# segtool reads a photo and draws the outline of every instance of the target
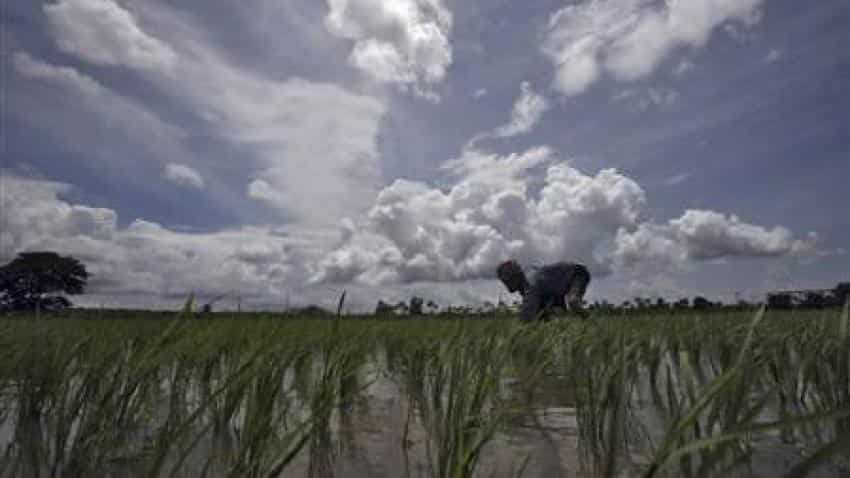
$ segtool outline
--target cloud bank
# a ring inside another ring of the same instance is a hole
[[[283,287],[292,285],[292,280],[305,274],[300,268],[303,262],[295,248],[296,240],[271,228],[249,227],[210,233],[187,233],[177,232],[148,221],[137,219],[124,228],[119,227],[115,211],[104,208],[94,208],[68,202],[60,197],[71,190],[67,184],[23,178],[4,173],[5,198],[4,229],[2,235],[3,261],[11,259],[17,252],[29,250],[53,250],[74,256],[84,262],[92,276],[86,293],[112,296],[112,301],[122,297],[156,299],[185,299],[191,291],[206,296],[239,290],[246,297],[278,297]]]
[[[662,225],[641,218],[647,194],[634,180],[613,169],[603,169],[595,175],[587,175],[557,158],[549,148],[534,148],[523,153],[504,156],[470,150],[444,167],[458,179],[447,192],[420,182],[397,180],[382,191],[364,222],[343,224],[341,244],[319,263],[313,282],[359,282],[368,284],[403,283],[421,281],[457,281],[492,278],[495,264],[512,257],[529,264],[568,259],[583,262],[598,276],[644,268],[668,270],[689,262],[730,257],[780,256],[811,250],[814,237],[802,241],[780,226],[769,230],[714,211],[690,210]]]

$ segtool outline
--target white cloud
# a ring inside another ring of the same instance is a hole
[[[179,185],[184,186],[193,187],[198,189],[202,189],[205,187],[205,183],[202,177],[198,172],[186,165],[174,163],[170,163],[165,166],[163,174],[165,178]]]
[[[681,266],[692,260],[706,260],[737,256],[746,257],[773,257],[814,252],[817,236],[812,233],[804,240],[794,238],[790,231],[780,226],[770,229],[744,222],[734,215],[729,216],[712,211],[702,210],[688,210],[680,217],[669,221],[665,224],[643,223],[637,229],[629,231],[624,228],[618,231],[613,254],[614,261],[620,268],[629,268],[638,265],[654,264],[661,269]]]
[[[780,226],[769,229],[744,222],[734,215],[727,216],[713,211],[697,210],[687,210],[681,217],[670,221],[669,225],[675,233],[678,240],[685,248],[689,257],[695,259],[712,259],[728,256],[778,256],[796,252],[802,252],[810,249],[817,236],[810,236],[806,241],[795,239],[789,230]]]
[[[269,183],[261,179],[258,179],[251,182],[248,187],[248,193],[249,197],[259,200],[267,201],[272,203],[281,201]]]
[[[564,7],[551,16],[543,45],[543,52],[549,57],[556,69],[555,88],[566,96],[581,94],[605,72],[622,81],[630,81],[647,76],[664,60],[676,50],[684,47],[697,48],[704,46],[715,28],[733,20],[749,26],[758,21],[753,18],[763,0],[700,0],[667,2],[661,5],[652,0],[627,0],[615,1],[592,0]]]
[[[5,173],[6,207],[4,211],[3,260],[7,260],[19,252],[29,250],[54,250],[62,254],[69,254],[83,261],[92,275],[88,292],[116,298],[128,296],[127,301],[141,300],[170,305],[193,290],[205,296],[237,290],[250,297],[277,297],[283,284],[297,289],[298,277],[304,277],[299,252],[292,249],[293,239],[263,227],[247,227],[210,233],[196,234],[176,232],[154,223],[137,219],[124,228],[117,227],[117,213],[110,209],[88,207],[67,202],[59,196],[69,191],[69,186],[59,183],[21,178]]]
[[[473,94],[473,98],[479,99],[485,96],[488,92],[487,88],[480,88],[476,90],[475,90]]]
[[[229,294],[215,308],[234,308],[235,295],[241,294],[243,309],[261,308],[278,310],[288,301],[294,307],[318,303],[329,308],[337,301],[342,288],[307,284],[311,265],[331,247],[335,234],[260,226],[241,227],[202,233],[179,232],[149,221],[138,218],[125,227],[118,227],[118,215],[111,209],[90,207],[69,202],[61,197],[71,191],[71,186],[62,183],[22,178],[3,170],[6,204],[0,212],[4,226],[0,234],[0,263],[10,260],[21,251],[50,250],[77,258],[85,264],[91,275],[85,295],[72,298],[75,303],[92,306],[100,304],[123,307],[176,308],[194,291],[199,304],[220,294]],[[482,298],[494,300],[499,291],[490,281],[483,283],[472,282],[462,289],[446,284],[434,283],[404,286],[398,284],[375,288],[347,284],[347,308],[353,311],[372,311],[378,298],[395,301],[406,300],[413,294],[435,299],[442,305],[476,303]]]
[[[523,81],[521,85],[521,91],[512,108],[510,121],[506,124],[499,126],[492,130],[477,134],[467,144],[467,148],[474,148],[479,141],[491,138],[506,138],[516,136],[530,132],[550,107],[548,100],[542,95],[533,91],[529,82]]]
[[[230,63],[200,41],[190,37],[179,44],[200,60],[181,61],[174,73],[161,80],[168,90],[179,92],[180,98],[204,116],[220,135],[254,159],[248,166],[257,182],[249,186],[249,196],[256,198],[262,184],[267,185],[260,197],[266,204],[279,209],[293,220],[306,227],[335,226],[344,217],[362,215],[374,199],[381,181],[378,135],[387,106],[383,100],[354,92],[335,84],[314,82],[295,77],[282,80],[270,78]]]
[[[779,61],[784,56],[784,52],[780,49],[771,49],[766,55],[763,60],[764,62],[769,63],[773,63]]]
[[[206,121],[221,138],[251,159],[245,166],[255,182],[248,186],[248,196],[260,199],[307,227],[324,227],[337,224],[344,217],[363,213],[373,201],[381,180],[377,143],[381,120],[386,110],[386,102],[373,97],[355,93],[335,84],[314,82],[295,77],[283,79],[267,77],[261,73],[234,63],[210,44],[205,32],[187,17],[160,3],[140,3],[132,13],[110,0],[98,0],[110,4],[109,11],[120,9],[122,22],[101,22],[88,16],[78,17],[72,9],[53,10],[54,21],[61,23],[77,22],[78,30],[105,29],[104,38],[120,36],[123,30],[140,31],[142,20],[156,28],[178,59],[173,65],[125,63],[135,67],[166,94]],[[129,58],[133,56],[131,43],[119,42],[114,46],[116,58]],[[55,38],[59,45],[74,40],[73,31],[57,31]],[[89,58],[85,51],[75,51],[83,59]],[[390,22],[385,27],[392,29],[394,24]],[[361,8],[358,15],[368,13]]]
[[[356,280],[368,283],[414,282],[424,280],[445,281],[492,278],[494,264],[508,257],[545,261],[569,257],[585,261],[599,272],[607,267],[594,258],[594,249],[599,240],[613,236],[621,225],[636,221],[637,208],[643,201],[643,192],[637,184],[613,170],[604,170],[595,176],[587,176],[562,163],[553,163],[555,157],[548,148],[536,148],[523,153],[502,157],[477,151],[467,151],[463,157],[446,163],[446,168],[459,178],[453,187],[445,192],[417,182],[398,180],[381,192],[365,223],[343,244],[320,263],[314,281],[341,281]],[[541,175],[545,186],[534,195],[529,188],[529,178]]]
[[[65,186],[35,181],[20,190],[31,211],[17,217],[15,229],[3,233],[16,248],[49,247],[88,257],[97,271],[95,285],[103,293],[136,293],[167,297],[201,287],[209,291],[252,290],[267,300],[281,292],[282,284],[352,280],[364,284],[426,283],[447,295],[460,288],[429,281],[492,279],[492,265],[508,255],[527,262],[569,258],[587,262],[597,275],[654,261],[652,254],[629,258],[628,241],[644,238],[670,264],[734,255],[782,255],[784,241],[806,242],[720,215],[723,220],[683,215],[674,226],[640,221],[646,193],[634,180],[612,169],[587,175],[558,160],[546,147],[506,156],[471,150],[445,165],[456,181],[447,191],[419,182],[400,180],[383,189],[378,148],[380,125],[389,103],[335,84],[267,75],[217,50],[187,15],[173,15],[166,4],[147,2],[133,4],[133,10],[104,0],[98,3],[123,11],[118,22],[76,15],[74,9],[54,10],[50,21],[67,27],[51,29],[60,48],[92,63],[133,67],[186,111],[197,113],[218,137],[239,152],[249,178],[237,192],[262,201],[295,219],[285,231],[264,227],[241,228],[205,234],[185,234],[140,219],[119,229],[114,211],[71,204],[59,198]],[[325,25],[338,36],[354,40],[350,61],[378,81],[409,87],[423,94],[443,81],[451,62],[451,16],[440,1],[373,2],[333,0]],[[74,68],[55,66],[24,56],[14,58],[17,73],[45,85],[61,85],[65,99],[78,95],[106,121],[118,121],[137,113],[159,125],[134,137],[145,142],[176,144],[182,133]],[[618,68],[625,53],[617,37],[602,35],[599,46],[580,44],[576,52],[589,47],[587,83],[574,82],[582,91],[602,73],[628,79]],[[530,131],[547,108],[548,101],[525,84],[508,123],[498,130],[508,136]],[[87,28],[106,38],[122,38],[122,30],[140,33],[165,49],[141,49],[132,41],[116,41],[100,50],[82,50]],[[658,11],[647,2],[634,1],[641,11],[621,28],[624,35]],[[667,90],[641,92],[654,104],[673,103]],[[151,156],[184,163],[173,148]],[[728,230],[716,240],[702,239],[711,228]],[[300,290],[305,300],[329,293]],[[567,69],[564,78],[581,79],[583,74]],[[699,44],[679,38],[675,47]],[[407,288],[392,286],[403,297]]]
[[[645,111],[652,106],[663,107],[668,107],[673,105],[679,98],[679,93],[675,90],[662,87],[651,87],[644,89],[625,89],[612,96],[612,100],[620,102],[627,102],[633,106],[637,111]]]
[[[285,82],[267,81],[240,74],[224,65],[201,68],[191,76],[208,74],[215,87],[232,92],[227,98],[210,98],[202,93],[191,100],[208,112],[212,122],[224,137],[254,154],[257,180],[251,187],[250,196],[260,198],[306,224],[322,225],[335,224],[344,217],[359,214],[366,210],[376,194],[380,178],[380,170],[377,140],[381,120],[386,108],[383,103],[370,97],[355,94],[335,85],[312,83],[296,78]]]
[[[184,157],[188,154],[182,147],[181,142],[185,134],[181,129],[165,122],[148,109],[132,100],[111,90],[92,78],[71,67],[51,65],[24,52],[16,52],[13,56],[12,63],[15,73],[29,81],[11,84],[15,91],[10,97],[10,111],[22,121],[53,136],[53,141],[112,168],[125,161],[124,156],[137,157],[126,154],[127,145],[132,145],[133,151],[143,151],[146,156],[156,161]]]
[[[33,58],[25,52],[16,52],[13,56],[13,65],[17,73],[25,78],[50,82],[65,89],[76,90],[92,100],[106,91],[98,82],[72,68],[51,65]]]
[[[745,44],[750,43],[757,38],[757,34],[751,28],[760,23],[764,15],[763,11],[759,8],[753,10],[751,14],[743,18],[739,24],[727,23],[723,25],[723,29],[731,39],[740,43]]]
[[[355,41],[348,61],[363,73],[379,82],[397,84],[403,86],[413,86],[416,91],[427,95],[437,83],[442,82],[452,61],[452,50],[449,38],[452,22],[451,12],[438,0],[328,0],[329,12],[324,22],[331,34]]]
[[[527,264],[569,259],[588,263],[596,277],[614,272],[622,279],[631,277],[630,289],[668,284],[671,271],[682,271],[692,262],[731,257],[775,257],[812,254],[817,237],[798,239],[783,227],[765,228],[714,211],[690,210],[666,223],[643,222],[640,218],[646,195],[637,183],[614,170],[603,170],[591,177],[560,161],[546,148],[538,148],[505,157],[469,150],[461,158],[447,162],[444,167],[459,180],[445,192],[417,182],[398,180],[381,192],[368,216],[360,221],[342,220],[340,234],[262,227],[243,227],[208,233],[182,233],[138,218],[122,229],[113,210],[68,203],[59,196],[70,191],[69,185],[5,175],[7,206],[2,242],[5,261],[23,250],[53,250],[83,259],[93,274],[90,300],[109,300],[121,304],[174,305],[193,290],[206,297],[238,289],[255,303],[277,304],[288,289],[300,303],[332,301],[340,291],[325,288],[320,283],[340,282],[356,294],[357,311],[371,308],[378,296],[400,299],[421,288],[443,303],[471,302],[440,282],[484,280],[473,290],[485,296],[499,290],[490,286],[494,265],[511,256]]]
[[[674,75],[681,76],[694,69],[695,65],[691,61],[687,60],[681,60],[676,66],[673,71]]]
[[[675,186],[680,184],[686,181],[692,177],[692,174],[688,173],[682,173],[670,177],[665,180],[663,184],[670,186]]]
[[[97,267],[99,277],[113,285],[101,292],[155,299],[197,287],[214,290],[238,288],[256,291],[265,301],[281,290],[268,278],[281,276],[293,287],[293,299],[306,303],[327,299],[327,290],[304,290],[310,258],[327,251],[337,237],[335,228],[345,217],[361,217],[373,202],[381,182],[380,159],[377,147],[380,124],[387,107],[384,100],[353,92],[336,84],[312,82],[297,77],[275,78],[237,64],[210,44],[204,30],[162,3],[139,3],[127,18],[137,26],[142,23],[153,26],[179,60],[170,65],[124,62],[181,107],[203,119],[218,140],[226,142],[244,158],[244,171],[253,177],[247,188],[248,195],[280,210],[288,221],[284,230],[262,226],[207,234],[185,234],[140,221],[118,235],[120,242],[93,243],[91,237],[68,238],[41,225],[21,225],[20,229],[34,231],[32,240],[15,242],[21,247],[47,247],[89,255],[93,262],[101,251],[111,260]],[[39,129],[48,127],[65,135],[61,143],[79,148],[82,153],[96,151],[122,159],[120,152],[102,147],[114,138],[91,125],[127,126],[114,139],[122,145],[136,144],[155,160],[195,165],[197,158],[187,158],[179,143],[183,133],[164,124],[148,111],[70,67],[56,67],[22,55],[16,62],[17,73],[54,88],[47,90],[60,106],[55,114],[25,115]],[[289,265],[269,274],[246,272],[241,260],[230,265],[231,248],[257,242],[290,245]],[[28,87],[16,99],[31,97],[32,103],[19,103],[12,110],[22,113],[32,111],[31,105],[44,100],[44,92]],[[244,198],[246,189],[231,192],[208,189],[225,205]],[[84,18],[70,17],[61,21],[79,21],[78,29],[118,25]],[[145,251],[131,251],[140,230],[148,231]],[[159,250],[183,250],[186,260]],[[115,51],[116,58],[132,58],[131,51]],[[51,208],[62,201],[53,197],[45,199]],[[207,258],[199,263],[187,263],[190,256]],[[74,122],[57,119],[62,114],[74,116]],[[86,52],[74,51],[82,59],[91,61]],[[69,10],[56,10],[54,16],[68,15]],[[59,32],[53,37],[59,45],[64,41]],[[128,180],[138,177],[127,167]],[[165,260],[157,260],[158,254],[170,256]],[[186,271],[181,282],[180,269]],[[117,47],[130,48],[125,42]]]
[[[10,175],[8,171],[0,171],[3,175],[4,199],[3,217],[2,248],[0,252],[0,260],[9,260],[15,252],[46,238],[60,238],[80,235],[107,240],[111,238],[116,228],[116,214],[109,209],[95,208],[69,204],[58,200],[58,195],[69,191],[69,186],[61,183],[23,179]]]
[[[151,36],[141,29],[129,11],[111,0],[60,0],[59,2],[48,4],[43,7],[52,33],[60,49],[98,65],[115,66],[119,65],[145,69],[147,68],[158,69],[171,67],[176,60],[176,54],[167,44]]]
[[[510,137],[530,132],[537,122],[539,122],[543,115],[549,109],[549,104],[545,97],[533,91],[529,82],[525,81],[521,83],[521,93],[514,104],[511,115],[511,119],[509,123],[498,128],[494,131],[494,136],[499,137]]]
[[[624,273],[638,269],[658,275],[696,261],[736,256],[779,256],[811,250],[811,241],[797,240],[784,228],[765,229],[713,211],[690,211],[664,225],[641,221],[640,216],[646,201],[644,190],[633,180],[612,169],[603,169],[593,176],[582,173],[556,157],[548,148],[538,148],[504,157],[472,150],[444,165],[459,179],[447,192],[419,182],[398,180],[381,192],[367,219],[354,226],[347,224],[343,242],[319,263],[312,280],[316,282],[357,282],[369,284],[403,283],[422,281],[456,281],[493,278],[493,267],[510,256],[527,263],[570,259],[586,263],[595,274]]]

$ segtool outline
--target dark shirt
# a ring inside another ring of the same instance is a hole
[[[520,319],[524,321],[534,320],[543,308],[554,306],[566,308],[565,296],[569,291],[578,266],[576,263],[560,262],[531,269],[527,276],[529,287],[523,296],[523,302],[520,312]]]

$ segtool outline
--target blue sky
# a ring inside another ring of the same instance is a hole
[[[850,1],[700,0],[667,3],[650,0],[517,2],[437,0],[287,0],[163,2],[62,0],[4,4],[3,256],[46,247],[82,257],[95,275],[85,302],[170,307],[191,290],[206,295],[238,290],[257,308],[290,301],[329,303],[343,287],[351,291],[353,307],[371,307],[379,297],[397,300],[416,292],[451,304],[494,299],[502,289],[492,276],[498,262],[512,256],[531,264],[563,259],[585,262],[595,274],[589,298],[619,299],[639,294],[731,296],[736,290],[754,297],[774,287],[829,287],[850,277],[850,220],[845,183],[850,172]]]

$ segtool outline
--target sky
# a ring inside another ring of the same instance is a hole
[[[607,0],[511,2],[506,0],[200,0],[187,1],[57,0],[2,3],[2,156],[0,188],[0,262],[26,250],[52,250],[81,259],[92,275],[86,293],[75,302],[91,306],[174,308],[192,292],[201,300],[226,293],[225,309],[240,295],[244,308],[269,309],[310,304],[331,305],[345,289],[350,310],[367,311],[380,299],[396,302],[417,294],[445,305],[476,304],[508,297],[494,273],[498,263],[512,257],[529,266],[564,260],[587,264],[593,276],[587,300],[621,300],[636,296],[758,298],[776,288],[827,288],[850,278],[850,216],[847,212],[850,158],[850,0]]]

